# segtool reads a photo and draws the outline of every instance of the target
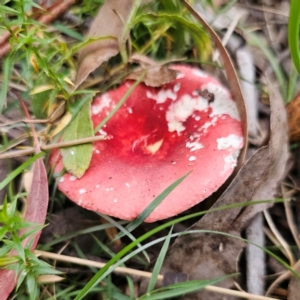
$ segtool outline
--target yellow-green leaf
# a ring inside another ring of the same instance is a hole
[[[65,148],[60,150],[63,158],[63,164],[67,171],[71,173],[78,178],[82,177],[89,166],[92,157],[93,145],[90,143]],[[66,141],[74,140],[87,137],[90,137],[94,135],[93,126],[90,115],[90,107],[91,101],[88,101],[82,108],[76,116],[67,127],[63,136],[63,140]]]

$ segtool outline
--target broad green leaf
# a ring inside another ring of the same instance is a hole
[[[75,176],[79,178],[83,176],[83,175],[89,166],[91,159],[92,155],[93,147],[91,143],[89,143],[65,148],[61,150],[63,161],[64,167]],[[87,137],[90,137],[94,135],[93,131],[93,127],[90,115],[90,106],[91,100],[85,104],[79,112],[66,129],[63,136],[63,140],[66,141],[74,140]]]

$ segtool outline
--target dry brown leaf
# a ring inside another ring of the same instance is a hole
[[[80,51],[79,56],[78,69],[75,82],[75,90],[86,78],[86,77],[103,63],[119,53],[119,44],[122,37],[124,26],[126,22],[133,5],[133,0],[123,0],[121,5],[119,0],[109,0],[104,3],[93,22],[87,36],[89,38],[111,37],[106,39],[96,41],[86,46]],[[129,37],[125,37],[126,40]]]
[[[270,99],[270,107],[271,111],[270,120],[270,140],[267,147],[269,154],[270,163],[262,179],[260,180],[259,185],[254,194],[251,200],[262,200],[273,199],[275,195],[278,182],[285,176],[286,172],[287,161],[289,157],[288,138],[288,131],[287,116],[284,107],[284,103],[277,87],[268,80],[268,87]],[[269,207],[269,204],[259,204],[261,205],[248,206],[239,217],[237,221],[243,229],[257,213]]]
[[[298,96],[292,100],[286,107],[287,112],[288,116],[289,131],[289,135],[291,142],[300,142],[300,96]]]
[[[158,63],[151,59],[145,56],[139,54],[135,54],[130,57],[130,62],[140,63],[141,67],[136,69],[126,77],[126,79],[137,80],[143,75],[146,69],[146,73],[144,77],[143,82],[148,86],[155,87],[159,87],[163,85],[171,82],[177,78],[178,71],[171,69],[164,65],[166,62],[162,64]]]

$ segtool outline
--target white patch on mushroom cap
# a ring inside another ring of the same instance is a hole
[[[191,156],[187,159],[190,161],[195,161],[197,159],[196,156]]]
[[[207,84],[202,86],[201,89],[203,90],[207,89],[208,91],[209,92],[214,94],[214,99],[215,100],[210,103],[210,107],[212,108],[212,113],[211,111],[210,117],[224,115],[224,114],[228,114],[231,118],[235,119],[240,122],[240,118],[236,104],[230,97],[228,92],[221,86],[213,83],[209,83]]]
[[[79,194],[83,194],[87,192],[86,190],[82,188],[82,189],[79,190]]]
[[[76,177],[72,175],[72,176],[69,177],[70,182],[71,181],[74,181],[78,179]]]
[[[219,118],[215,117],[213,118],[209,121],[205,122],[204,125],[199,128],[199,131],[204,131],[202,132],[207,133],[209,127],[211,126],[215,126],[218,119]]]
[[[224,158],[225,163],[231,168],[235,168],[237,164],[237,160],[240,152],[240,150],[237,150],[233,152],[229,155]]]
[[[181,88],[181,84],[179,83],[178,83],[174,85],[173,90],[173,91],[177,93],[180,89]]]
[[[62,176],[59,180],[60,184],[62,182],[64,182],[64,177]]]
[[[102,129],[99,129],[98,133],[99,131],[99,134],[106,136],[107,136],[107,132]]]
[[[236,149],[240,147],[243,142],[243,137],[240,137],[236,135],[232,134],[231,133],[228,137],[218,138],[217,141],[217,149],[220,150],[225,150],[231,148],[232,148]]]
[[[128,107],[130,108],[127,108],[127,109],[129,113],[130,114],[134,113],[133,112],[132,108]]]
[[[176,77],[176,79],[180,79],[185,77],[185,74],[181,72],[179,72]]]
[[[112,100],[108,93],[104,93],[101,97],[100,99],[100,103],[98,104],[94,104],[91,106],[92,114],[95,115],[99,114],[105,107],[109,107]]]
[[[208,101],[202,97],[195,98],[188,94],[184,94],[180,99],[170,105],[166,113],[166,117],[168,124],[168,128],[170,132],[177,131],[178,134],[185,129],[184,125],[182,123],[186,121],[191,115],[192,117],[193,112],[197,110],[202,111],[208,106]]]
[[[146,92],[146,96],[151,99],[155,100],[158,104],[164,103],[167,99],[172,99],[173,101],[177,99],[177,94],[172,91],[171,89],[166,89],[168,90],[161,90],[155,95],[153,94],[149,91]]]
[[[128,182],[127,182],[125,183],[126,187],[128,187],[129,189],[130,185]]]
[[[195,76],[203,78],[207,78],[208,76],[206,73],[198,69],[193,69],[192,72]]]
[[[196,141],[194,142],[187,142],[186,145],[187,148],[190,148],[191,153],[192,152],[200,149],[204,147],[202,144]]]

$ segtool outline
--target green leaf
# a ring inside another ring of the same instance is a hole
[[[37,118],[42,119],[46,119],[48,116],[49,107],[53,101],[50,101],[51,95],[53,99],[56,96],[58,92],[57,88],[55,88],[55,83],[50,80],[49,78],[44,76],[44,73],[41,77],[36,80],[35,85],[31,92],[31,103],[32,111]],[[37,90],[40,89],[40,91]]]
[[[63,160],[64,167],[75,176],[81,178],[89,166],[92,156],[93,146],[90,142],[89,144],[78,145],[61,149]],[[91,98],[82,108],[77,115],[66,129],[63,136],[63,140],[66,141],[74,140],[82,138],[94,136],[93,127],[90,115],[90,108]]]
[[[0,115],[6,103],[7,92],[12,70],[13,61],[11,56],[9,56],[5,58],[3,65],[3,78],[2,85],[0,93]]]
[[[232,274],[234,275],[229,275],[216,278],[209,280],[197,280],[180,283],[178,283],[165,287],[158,289],[139,298],[137,299],[140,300],[145,300],[143,299],[152,300],[158,300],[162,299],[162,300],[176,297],[181,296],[188,293],[195,292],[204,288],[209,285],[212,285],[218,282],[229,278],[236,275],[237,274]]]
[[[39,290],[37,282],[35,276],[32,274],[28,274],[26,280],[26,281],[28,292],[30,296],[30,300],[34,300],[38,299]]]

